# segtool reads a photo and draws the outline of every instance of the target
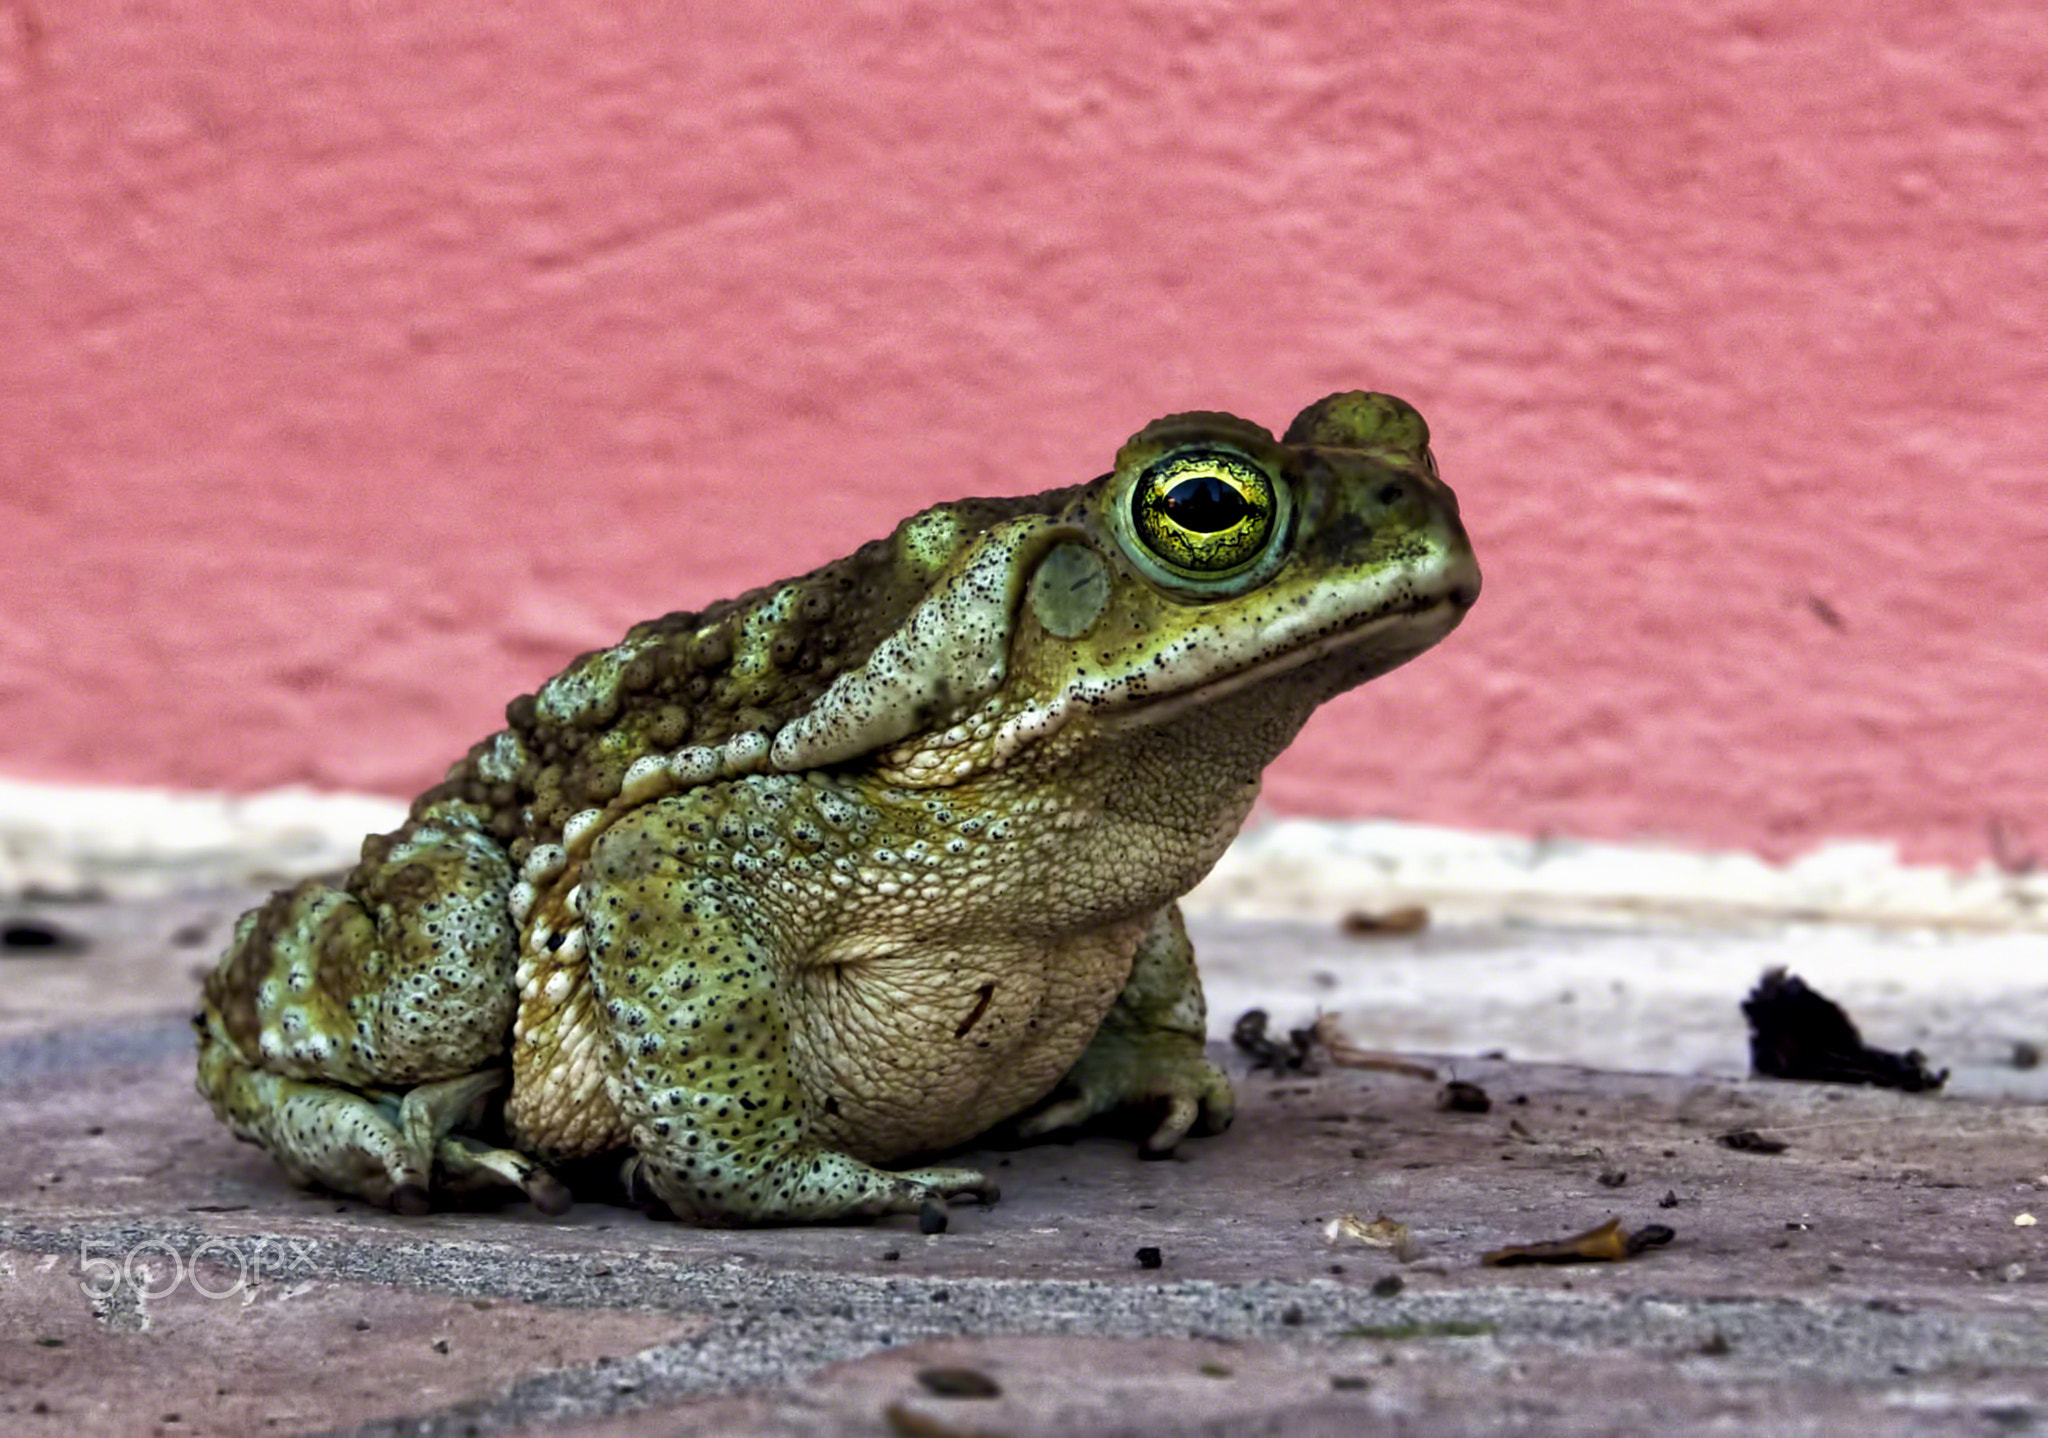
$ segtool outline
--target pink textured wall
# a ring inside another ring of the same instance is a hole
[[[2037,0],[1695,0],[1687,5],[1311,3],[668,5],[364,3],[222,7],[85,0],[9,0],[0,17],[0,769],[15,775],[248,787],[291,781],[410,790],[567,656],[648,615],[811,566],[937,498],[1092,476],[1128,432],[1161,411],[1225,406],[1275,425],[1332,388],[1380,386],[1423,407],[1487,567],[1487,597],[1446,648],[1320,717],[1268,786],[1279,806],[1604,836],[1657,835],[1785,852],[1831,835],[1892,836],[1921,857],[1980,858],[1992,823],[2048,849],[2048,10]]]

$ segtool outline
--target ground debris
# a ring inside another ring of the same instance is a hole
[[[922,1411],[898,1399],[885,1406],[881,1415],[890,1433],[900,1438],[1005,1438],[1008,1430],[991,1428],[972,1422],[964,1423],[948,1416]]]
[[[1485,1321],[1450,1320],[1446,1321],[1424,1321],[1371,1325],[1357,1325],[1340,1330],[1336,1336],[1343,1338],[1395,1341],[1421,1339],[1492,1336],[1499,1331],[1499,1324]]]
[[[1421,905],[1404,905],[1385,910],[1356,909],[1346,913],[1340,921],[1340,931],[1348,936],[1359,937],[1399,936],[1419,932],[1427,927],[1430,919],[1429,909]]]
[[[1407,1225],[1382,1213],[1369,1221],[1354,1213],[1346,1213],[1328,1222],[1324,1231],[1325,1241],[1333,1245],[1352,1242],[1390,1251],[1402,1262],[1409,1262],[1419,1255],[1420,1248]]]
[[[918,1383],[928,1391],[940,1397],[985,1399],[1000,1396],[1001,1388],[995,1380],[975,1368],[956,1367],[932,1367],[919,1370],[916,1375]]]
[[[1232,1026],[1232,1046],[1247,1056],[1254,1071],[1317,1073],[1319,1056],[1335,1067],[1368,1070],[1433,1081],[1439,1076],[1437,1070],[1429,1065],[1382,1051],[1361,1048],[1344,1036],[1334,1015],[1322,1014],[1312,1025],[1289,1030],[1284,1041],[1273,1037],[1269,1031],[1270,1017],[1264,1009],[1255,1008],[1245,1011]]]
[[[1461,1080],[1451,1080],[1444,1085],[1438,1094],[1438,1108],[1448,1112],[1483,1114],[1489,1112],[1492,1106],[1490,1097],[1481,1085]]]
[[[1720,1145],[1733,1151],[1772,1155],[1784,1153],[1789,1146],[1784,1140],[1768,1137],[1751,1128],[1738,1128],[1725,1131],[1716,1136]]]
[[[1650,1249],[1667,1245],[1675,1236],[1674,1229],[1655,1223],[1630,1232],[1623,1229],[1619,1218],[1611,1218],[1599,1226],[1566,1239],[1505,1246],[1484,1254],[1480,1262],[1489,1266],[1623,1261]]]
[[[1334,1015],[1324,1014],[1318,1018],[1311,1032],[1314,1040],[1322,1046],[1334,1066],[1384,1072],[1431,1081],[1438,1077],[1435,1067],[1381,1051],[1360,1048],[1344,1036]]]
[[[1750,1026],[1752,1069],[1756,1075],[1791,1080],[1867,1085],[1918,1092],[1940,1089],[1948,1077],[1948,1070],[1932,1071],[1918,1049],[1900,1054],[1867,1046],[1844,1010],[1782,967],[1768,968],[1741,1006]]]
[[[74,955],[86,952],[90,947],[89,941],[82,935],[49,919],[35,916],[22,916],[0,920],[0,954],[30,956]]]
[[[1284,1043],[1268,1034],[1269,1016],[1264,1009],[1254,1008],[1244,1012],[1233,1025],[1231,1037],[1233,1046],[1250,1059],[1252,1069],[1278,1072],[1312,1070],[1315,1029],[1305,1027],[1291,1030]]]

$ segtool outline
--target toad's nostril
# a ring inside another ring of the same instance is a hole
[[[1405,495],[1405,488],[1400,483],[1389,483],[1381,488],[1376,495],[1377,502],[1382,506],[1390,506],[1400,501]]]

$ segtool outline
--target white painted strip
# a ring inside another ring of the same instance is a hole
[[[127,897],[213,887],[288,884],[308,875],[347,869],[356,861],[364,834],[389,831],[404,819],[406,804],[388,797],[322,793],[293,788],[243,796],[133,788],[48,785],[0,779],[0,896]]]
[[[1486,834],[1389,821],[1343,822],[1275,818],[1253,824],[1187,902],[1189,912],[1336,921],[1345,915],[1422,904],[1437,925],[1507,921],[1722,927],[1741,924],[1810,921],[1968,930],[2048,931],[2048,872],[2009,873],[1988,863],[1968,872],[1902,863],[1887,843],[1830,843],[1786,865],[1745,854]],[[364,834],[388,831],[403,819],[405,804],[385,797],[285,789],[247,796],[126,788],[46,785],[0,779],[0,894],[144,896],[179,889],[286,883],[353,864]]]
[[[1375,913],[1413,904],[1427,907],[1434,923],[1536,922],[1719,927],[1792,921],[1971,930],[2048,930],[2048,871],[2009,872],[1988,863],[1968,872],[1902,863],[1890,843],[1843,841],[1824,845],[1789,863],[1775,864],[1746,853],[1485,834],[1389,821],[1255,820],[1186,904],[1190,912],[1333,921],[1353,912]]]

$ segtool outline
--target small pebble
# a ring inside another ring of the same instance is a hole
[[[1788,1146],[1784,1141],[1764,1136],[1753,1129],[1737,1128],[1725,1132],[1717,1136],[1717,1141],[1724,1147],[1735,1151],[1771,1155],[1784,1153]]]
[[[0,921],[0,951],[43,955],[74,954],[84,952],[90,945],[85,938],[49,920],[31,917]]]
[[[976,1370],[962,1367],[935,1367],[919,1370],[916,1376],[920,1385],[937,1396],[952,1398],[990,1399],[1001,1395],[1000,1386],[989,1376]]]
[[[1141,1269],[1154,1270],[1161,1268],[1163,1264],[1163,1256],[1160,1248],[1153,1246],[1146,1246],[1136,1249],[1135,1258],[1138,1265]]]
[[[1453,1080],[1444,1086],[1438,1097],[1439,1107],[1445,1111],[1479,1114],[1487,1113],[1491,1107],[1491,1100],[1483,1088],[1469,1081]]]

